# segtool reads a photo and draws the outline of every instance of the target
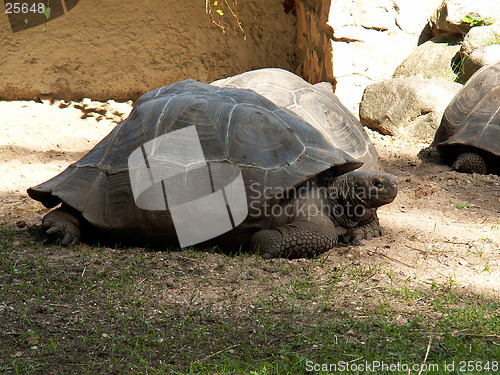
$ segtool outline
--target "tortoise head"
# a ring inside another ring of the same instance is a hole
[[[329,188],[331,194],[335,191],[336,195],[346,201],[350,202],[355,205],[361,205],[367,208],[376,208],[389,203],[393,201],[397,194],[397,183],[395,178],[392,174],[370,171],[362,171],[356,170],[342,175],[336,178]]]

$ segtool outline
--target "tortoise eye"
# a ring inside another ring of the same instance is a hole
[[[383,187],[383,183],[378,179],[373,179],[372,181],[372,185],[377,188],[381,188]]]

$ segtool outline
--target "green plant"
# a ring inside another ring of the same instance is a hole
[[[47,26],[47,22],[48,22],[51,15],[50,1],[47,1],[47,5],[43,4],[43,13],[46,19],[45,22],[43,30],[45,33]],[[26,22],[24,23],[27,23],[27,19]]]
[[[224,20],[227,13],[224,11],[227,9],[234,20],[236,26],[243,34],[245,41],[246,39],[246,33],[242,27],[238,17],[237,4],[237,0],[232,0],[232,7],[227,0],[222,0],[220,1],[216,0],[212,2],[212,0],[206,0],[206,14],[210,15],[212,23],[213,23],[221,29],[224,34],[226,27]]]
[[[488,17],[482,17],[484,18],[474,16],[470,14],[467,14],[462,20],[463,23],[466,23],[471,25],[472,27],[477,26],[485,26],[493,24],[496,20],[494,18]]]
[[[49,17],[50,19],[51,10],[52,9],[48,6],[45,6],[44,9],[43,13],[48,21]]]

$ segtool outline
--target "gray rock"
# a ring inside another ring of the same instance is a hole
[[[431,142],[440,123],[444,110],[452,99],[461,88],[461,84],[443,80],[427,79],[414,79],[391,79],[375,83],[366,87],[360,105],[360,121],[364,125],[383,134],[387,134],[407,139]]]
[[[444,0],[440,6],[436,9],[430,18],[431,27],[435,35],[448,32],[463,34],[467,33],[471,27],[471,25],[462,21],[465,16],[470,15],[477,19],[491,17],[495,19],[500,19],[500,8],[498,5],[498,0],[476,0],[472,1],[468,0]]]
[[[460,47],[459,43],[462,38],[456,34],[449,33],[437,36],[419,46],[397,67],[392,78],[413,78],[436,79],[442,79],[450,81],[456,80],[457,75],[454,71],[454,65],[456,61]]]
[[[464,83],[473,75],[476,71],[485,66],[494,64],[500,61],[500,44],[490,45],[482,48],[476,49],[468,55],[464,62],[462,71],[460,75],[459,82]]]
[[[474,27],[468,32],[463,41],[461,47],[460,52],[465,55],[471,54],[474,50],[482,48],[491,45],[500,44],[500,19],[491,25],[487,26],[480,26]]]

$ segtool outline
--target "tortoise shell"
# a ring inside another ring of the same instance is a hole
[[[433,143],[443,160],[448,163],[453,163],[458,153],[470,148],[482,151],[494,157],[500,157],[500,62],[481,68],[470,78],[452,100],[444,112],[440,126],[437,131]]]
[[[382,170],[377,152],[362,125],[342,103],[333,92],[331,84],[324,82],[313,85],[304,80],[300,77],[288,71],[277,68],[266,68],[247,72],[231,77],[213,82],[212,85],[220,87],[228,87],[246,89],[250,89],[260,94],[277,105],[290,110],[307,122],[318,128],[322,128],[326,130],[333,145],[358,160],[363,161],[363,166],[359,169],[378,171]]]

